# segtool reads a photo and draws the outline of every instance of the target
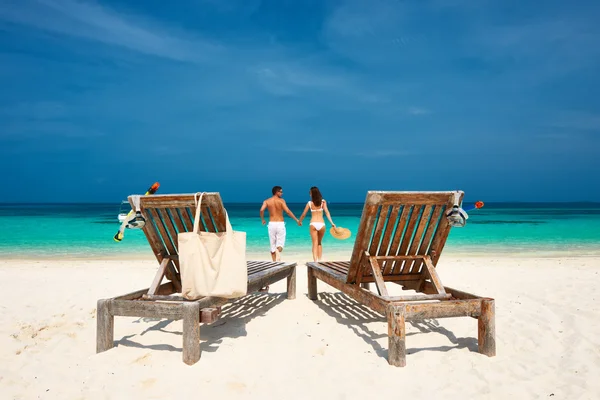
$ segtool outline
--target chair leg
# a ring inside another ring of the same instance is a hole
[[[196,302],[182,303],[183,309],[183,360],[186,364],[191,365],[195,364],[199,360],[201,355],[200,342],[200,304]]]
[[[293,267],[292,270],[291,274],[287,277],[287,299],[291,300],[296,298],[296,267]]]
[[[486,299],[481,301],[481,314],[478,318],[478,348],[479,352],[490,357],[496,356],[495,327],[495,303],[493,299]]]
[[[109,304],[110,300],[100,299],[97,303],[97,347],[96,352],[99,353],[110,349],[114,347],[114,316],[110,313]]]
[[[405,307],[389,304],[386,311],[388,323],[388,361],[391,366],[403,367],[406,365],[405,324]]]
[[[312,269],[313,268],[307,267],[308,281],[308,296],[310,300],[317,300],[317,280]]]

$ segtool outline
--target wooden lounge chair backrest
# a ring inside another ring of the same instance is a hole
[[[140,196],[140,210],[146,221],[143,230],[152,250],[158,261],[165,270],[167,278],[171,280],[177,289],[181,289],[178,277],[179,273],[178,246],[177,233],[182,232],[189,232],[193,230],[193,226],[196,208],[194,194],[166,194],[164,195],[154,195]],[[212,192],[203,194],[199,231],[212,232],[225,232],[225,211],[219,192]],[[133,196],[129,196],[128,200],[135,210]]]
[[[451,230],[444,213],[453,206],[455,192],[396,192],[368,191],[355,242],[347,277],[347,283],[360,283],[363,276],[373,276],[374,272],[386,281],[392,280],[419,279],[426,259],[422,256],[429,256],[428,261],[435,267]],[[375,263],[380,268],[370,268],[369,262]],[[465,193],[459,191],[461,201]]]

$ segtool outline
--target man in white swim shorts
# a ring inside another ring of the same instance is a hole
[[[283,214],[283,210],[300,225],[302,224],[289,209],[284,199],[282,198],[283,192],[281,186],[276,186],[272,188],[273,197],[270,198],[264,201],[260,210],[260,216],[263,225],[265,225],[264,212],[267,208],[269,214],[268,235],[269,235],[271,256],[273,261],[280,261],[280,254],[283,250],[285,244],[286,232],[285,224]]]

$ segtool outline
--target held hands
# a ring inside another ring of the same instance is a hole
[[[264,224],[265,226],[266,222],[263,218],[262,223],[263,226]]]
[[[296,221],[298,225],[298,226],[302,226],[302,221],[297,219]]]

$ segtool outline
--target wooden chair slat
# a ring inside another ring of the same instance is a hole
[[[184,224],[185,228],[187,232],[191,232],[193,229],[193,223],[187,211],[187,208],[183,207],[178,207],[180,208],[173,208],[178,211],[177,212]]]
[[[256,261],[247,261],[248,268],[255,266],[261,263],[262,262]]]
[[[170,260],[166,258],[163,258],[158,269],[154,279],[148,290],[147,294],[151,295],[155,295],[157,290],[161,283],[161,282],[165,275],[167,270],[167,266]]]
[[[373,230],[371,241],[368,251],[372,255],[376,254],[380,245],[380,241],[383,234],[384,227],[386,227],[389,213],[392,207],[393,206],[385,206],[380,208],[377,218],[377,222]]]
[[[371,191],[369,193],[371,201],[380,205],[399,204],[412,204],[429,205],[444,204],[450,199],[452,202],[452,196],[454,192],[385,192]]]
[[[164,225],[158,213],[157,209],[153,208],[148,209],[151,216],[152,223],[153,223],[157,230],[163,243],[168,255],[176,255],[178,254],[175,246],[166,230]]]
[[[389,247],[394,232],[396,228],[398,215],[401,205],[397,205],[390,206],[392,207],[381,242],[380,246],[377,252],[370,254],[383,255],[388,255]]]
[[[225,207],[219,195],[211,198],[209,204],[209,212],[212,217],[213,222],[218,232],[225,232],[226,228]]]
[[[192,223],[192,227],[189,231],[193,231],[193,224],[195,223],[196,213],[196,209],[193,207],[186,207],[185,209],[186,213],[189,217]],[[198,227],[199,231],[208,232],[207,228],[204,224],[202,217],[202,213],[201,212],[199,218],[200,218]]]
[[[426,273],[438,294],[447,294],[436,271],[433,265],[430,257],[426,257],[423,261],[425,265],[424,274]]]
[[[167,213],[170,215],[176,226],[179,233],[186,232],[187,232],[187,230],[185,226],[185,224],[178,212],[178,209],[173,208],[171,209],[166,209]]]
[[[376,286],[380,296],[385,296],[383,297],[389,296],[382,274],[381,268],[376,258],[374,257],[369,257],[369,260],[372,272],[372,275],[375,281]]]
[[[330,262],[330,264],[332,264],[342,269],[348,270],[350,265],[350,262],[342,261],[336,261],[334,262]]]
[[[249,272],[253,272],[258,271],[265,269],[271,268],[275,266],[281,265],[284,263],[280,262],[276,262],[270,261],[271,262],[266,262],[254,263],[252,266],[248,265],[247,267]]]
[[[163,257],[168,256],[176,256],[178,255],[176,247],[177,239],[175,238],[173,242],[170,236],[167,232],[163,223],[155,208],[148,209],[151,223],[156,229],[157,236],[162,244],[161,249]],[[177,257],[172,257],[167,267],[168,274],[168,278],[173,281],[180,287],[179,278],[179,263]]]
[[[406,255],[408,248],[413,236],[416,223],[420,216],[422,207],[420,203],[412,206],[412,208],[410,217],[407,222],[403,237],[398,251],[397,255]],[[401,273],[404,262],[403,260],[401,261],[395,261],[392,269],[392,273]]]
[[[350,266],[347,277],[347,282],[352,283],[356,282],[357,277],[360,264],[362,261],[364,250],[368,248],[371,237],[372,230],[375,222],[378,205],[373,201],[370,193],[368,193],[363,210],[358,230],[352,255],[350,262]]]
[[[438,205],[434,207],[433,214],[431,218],[423,239],[419,248],[416,255],[423,255],[428,254],[432,239],[434,233],[436,229],[440,222],[440,217],[443,218],[442,214],[444,209],[444,205]],[[411,269],[412,272],[421,272],[421,268],[423,263],[422,259],[416,259]]]
[[[173,224],[167,212],[167,209],[155,209],[158,211],[160,219],[167,231],[170,238],[176,254],[178,255],[178,233]],[[178,258],[172,260],[177,272],[179,273],[180,269],[179,261]]]
[[[254,274],[264,270],[268,270],[268,269],[273,267],[273,264],[266,264],[264,265],[256,266],[252,267],[248,267],[248,274]]]
[[[156,194],[149,196],[140,196],[140,203],[146,207],[158,207],[169,208],[190,207],[195,209],[196,205],[196,201],[199,197],[199,195],[189,194]],[[210,202],[218,198],[220,199],[220,194],[216,192],[205,192],[203,198],[202,202]]]
[[[142,229],[157,260],[160,264],[162,262],[163,256],[167,254],[167,252],[164,246],[154,225],[151,223],[146,223]],[[150,212],[142,207],[141,210],[142,215],[147,222],[151,221]]]
[[[215,225],[214,224],[210,215],[209,210],[210,206],[206,207],[202,207],[202,218],[208,232],[219,232],[222,230],[217,230]]]
[[[424,209],[420,219],[412,241],[407,253],[412,255],[415,254],[420,246],[423,237],[423,233],[428,225],[432,210],[433,206],[431,205],[426,205]],[[406,260],[404,264],[402,272],[409,273],[411,272],[411,268],[414,262],[414,260],[407,261]]]
[[[402,205],[402,211],[394,233],[394,236],[388,252],[389,255],[397,255],[403,233],[408,216],[410,215],[411,207],[407,205]],[[384,270],[383,275],[391,274],[395,262],[388,261],[384,261],[383,265]]]
[[[271,261],[254,261],[253,263],[253,267],[259,267],[267,265],[271,265],[275,262]]]
[[[156,225],[153,222],[153,218],[151,212],[142,205],[144,204],[140,204],[140,210],[147,223],[145,225],[142,229],[155,256],[160,265],[163,259],[164,258],[169,255],[169,250],[166,248],[160,233],[157,229]],[[167,265],[166,276],[173,284],[178,291],[182,288],[179,280],[177,267],[173,261],[170,259]],[[131,197],[129,197],[129,201],[133,209],[135,206]]]
[[[191,231],[192,225],[187,225],[188,219],[192,222],[195,215],[196,205],[196,200],[199,196],[194,197],[194,194],[183,194],[179,195],[171,194],[162,195],[140,196],[140,203],[142,207],[157,208],[179,209],[188,230]],[[220,232],[225,230],[225,217],[223,204],[219,193],[213,192],[204,193],[202,200],[202,211],[201,209],[202,219],[201,230],[212,232],[216,230]],[[181,212],[184,209],[188,211],[187,219],[185,214]]]
[[[178,233],[167,212],[167,209],[156,209],[159,215],[160,219],[167,231],[172,241],[175,248],[176,254],[178,254]]]
[[[436,266],[449,234],[451,226],[449,224],[446,218],[442,217],[439,224],[435,234],[428,254],[431,254],[432,262],[434,266]],[[447,210],[452,208],[453,204],[453,199],[451,198],[447,200],[445,209]],[[461,191],[459,198],[459,202],[462,202],[464,195]]]
[[[419,282],[422,278],[422,274],[405,274],[401,275],[389,275],[383,276],[383,280],[386,282],[398,283],[403,284],[409,281]],[[375,282],[374,276],[369,277],[363,277],[362,283],[370,283]]]
[[[326,263],[320,262],[320,264],[325,265],[325,266],[334,270],[340,273],[341,274],[347,274],[348,270],[348,268],[347,266],[343,266],[338,263],[332,262],[324,262]]]

